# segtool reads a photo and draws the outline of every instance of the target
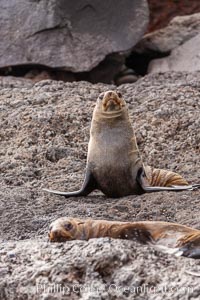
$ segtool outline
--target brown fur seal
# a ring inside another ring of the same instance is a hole
[[[93,238],[108,237],[118,239],[122,239],[135,240],[139,242],[148,244],[148,243],[152,244],[157,248],[169,253],[173,253],[179,256],[184,256],[192,258],[200,258],[200,230],[195,229],[182,225],[173,223],[154,221],[132,222],[124,222],[100,220],[68,218],[61,218],[55,221],[50,225],[49,240],[56,242],[63,242],[71,240],[87,240]]]
[[[88,150],[87,162],[85,179],[82,187],[79,191],[71,192],[62,192],[50,190],[46,191],[67,197],[74,196],[86,196],[95,189],[100,189],[107,197],[121,197],[129,195],[133,195],[142,194],[147,192],[168,191],[176,191],[191,190],[200,187],[200,185],[190,185],[183,177],[176,173],[164,170],[144,166],[140,156],[134,132],[130,122],[126,103],[122,97],[121,93],[113,91],[109,91],[101,93],[97,100],[96,106],[93,113]]]

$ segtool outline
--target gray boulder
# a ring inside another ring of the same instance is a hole
[[[152,60],[149,65],[148,69],[148,73],[156,73],[160,72],[161,73],[169,71],[186,71],[190,72],[199,71],[200,69],[200,34],[197,35],[197,36],[191,39],[182,45],[173,50],[169,56],[165,58]]]
[[[140,53],[152,52],[153,51],[164,53],[169,52],[180,45],[181,45],[198,34],[200,31],[200,12],[195,14],[186,16],[180,16],[173,18],[167,27],[161,29],[145,35],[142,39],[137,45],[133,50]]]
[[[63,0],[21,0],[17,1],[13,0],[8,1],[2,0],[0,3],[0,67],[13,66],[27,64],[36,64],[59,68],[75,72],[89,71],[100,63],[108,54],[126,50],[131,48],[136,44],[143,34],[146,28],[148,21],[148,6],[146,0],[129,0],[119,1],[109,0],[105,1],[97,0],[81,0],[77,1]]]

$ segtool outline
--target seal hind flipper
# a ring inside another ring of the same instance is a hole
[[[200,188],[200,184],[188,185],[180,185],[162,186],[150,186],[147,179],[144,168],[140,168],[138,171],[138,173],[136,179],[143,191],[147,193],[155,192],[168,191],[172,191],[177,192],[187,190],[194,190]]]
[[[72,192],[63,192],[55,190],[45,189],[43,189],[44,191],[58,195],[63,196],[66,198],[71,197],[87,196],[89,194],[94,190],[97,188],[97,184],[95,179],[90,170],[87,170],[86,172],[84,181],[82,186],[80,190]]]
[[[172,185],[173,188],[184,188],[184,191],[186,187],[186,190],[195,190],[200,188],[200,184],[194,184],[194,185],[180,186],[176,185]]]
[[[184,186],[180,186],[164,187],[157,187],[145,186],[143,185],[142,187],[143,189],[146,193],[166,191],[172,191],[177,192],[187,190],[194,190],[193,186],[192,185]]]
[[[193,187],[191,188],[195,189],[199,189],[200,188],[200,184],[195,184],[191,186]]]

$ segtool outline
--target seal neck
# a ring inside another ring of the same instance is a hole
[[[117,111],[104,112],[102,111],[96,110],[93,117],[96,121],[96,116],[98,120],[105,119],[115,119],[120,117],[124,117],[125,114],[127,110],[125,109],[127,108],[123,108]]]

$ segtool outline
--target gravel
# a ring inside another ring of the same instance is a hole
[[[0,78],[0,212],[0,299],[70,299],[134,299],[199,299],[200,291],[199,277],[200,271],[200,262],[184,258],[179,258],[158,252],[152,248],[129,241],[102,239],[69,242],[65,244],[51,244],[46,241],[49,223],[61,216],[86,217],[102,219],[128,221],[143,220],[159,220],[177,222],[200,229],[200,212],[199,191],[192,191],[175,193],[167,192],[113,199],[107,198],[98,191],[85,198],[65,198],[44,193],[41,188],[50,188],[65,191],[72,191],[80,187],[83,180],[85,170],[91,118],[97,97],[100,92],[116,88],[115,86],[100,84],[93,85],[87,82],[67,83],[47,80],[34,84],[27,80],[23,81],[11,78],[7,80]],[[132,84],[128,84],[118,87],[128,104],[131,118],[143,159],[146,164],[179,172],[191,183],[200,183],[199,157],[200,153],[200,72],[195,73],[170,73],[149,75]]]

